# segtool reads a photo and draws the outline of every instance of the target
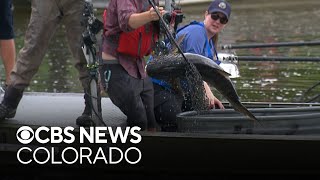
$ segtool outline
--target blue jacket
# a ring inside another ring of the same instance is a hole
[[[180,36],[185,35],[184,39],[181,44],[180,46],[183,52],[185,52],[197,54],[213,59],[213,52],[218,58],[216,49],[213,42],[211,38],[208,42],[208,40],[203,22],[200,22],[194,21],[189,24],[178,29],[177,32],[176,38],[177,40]],[[216,64],[220,64],[221,63],[217,58]]]

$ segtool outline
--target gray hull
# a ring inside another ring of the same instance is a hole
[[[254,134],[277,135],[320,135],[320,104],[312,103],[247,103],[245,104],[254,115],[259,119],[263,126],[256,124],[251,121],[248,121],[248,118],[237,112],[232,109],[226,103],[224,107],[228,108],[224,110],[216,109],[199,113],[194,111],[186,112],[177,115],[178,126],[179,132],[205,133],[220,134]]]
[[[179,132],[206,133],[220,134],[218,133],[231,134],[236,133],[243,134],[247,132],[251,132],[251,134],[269,134],[280,135],[287,131],[281,130],[294,130],[295,126],[297,128],[294,134],[309,135],[320,135],[320,103],[273,103],[245,102],[244,105],[248,107],[263,123],[264,127],[259,126],[252,121],[248,121],[247,117],[235,111],[226,103],[224,103],[226,110],[217,109],[208,111],[204,111],[199,114],[192,111],[182,113],[178,115],[179,128]],[[83,93],[25,93],[18,107],[16,116],[14,118],[1,121],[0,126],[20,126],[24,125],[35,126],[57,126],[62,127],[71,126],[77,128],[75,120],[82,112],[84,107]],[[109,98],[102,98],[102,117],[107,126],[115,127],[119,126],[123,127],[126,126],[126,116],[113,104]],[[243,127],[239,132],[235,131],[235,127]]]
[[[66,164],[56,165],[41,165],[37,164],[27,165],[22,165],[17,162],[16,156],[17,150],[23,146],[14,140],[12,140],[18,127],[11,126],[9,127],[0,127],[1,134],[0,157],[1,177],[7,177],[18,179],[48,179],[48,177],[63,179],[85,178],[92,179],[112,177],[162,177],[166,178],[171,177],[184,177],[188,176],[197,177],[212,177],[234,177],[235,175],[260,177],[267,175],[301,175],[305,178],[308,175],[320,175],[320,136],[256,135],[230,134],[219,135],[215,134],[179,133],[143,133],[141,143],[137,145],[142,154],[142,159],[140,163],[136,165],[121,164],[117,165],[103,164],[80,164],[70,165]],[[54,144],[54,147],[63,149],[65,145],[61,144]],[[131,146],[129,144],[123,145],[119,145],[119,147]],[[76,148],[79,145],[71,145]]]
[[[195,176],[200,177],[205,176],[215,177],[241,175],[304,175],[320,175],[320,134],[316,135],[269,135],[247,134],[212,134],[204,132],[200,133],[160,133],[142,132],[142,142],[136,146],[142,151],[142,161],[136,165],[121,164],[117,165],[104,164],[46,165],[33,164],[22,166],[17,160],[17,150],[24,146],[16,141],[16,130],[23,125],[36,127],[43,126],[75,126],[75,118],[83,111],[83,103],[82,94],[44,94],[26,93],[22,100],[15,118],[0,123],[0,159],[1,177],[6,177],[20,179],[30,178],[39,179],[47,179],[53,177],[61,179],[69,178],[85,178],[92,179],[102,177],[155,177],[166,177],[174,176],[178,177]],[[104,120],[108,126],[125,126],[125,116],[112,104],[108,98],[102,98]],[[53,144],[57,148],[64,148],[67,144]],[[132,144],[122,144],[118,147],[132,146]],[[260,106],[256,104],[246,104],[247,106]],[[33,144],[34,148],[44,144]],[[71,144],[76,148],[80,144]]]

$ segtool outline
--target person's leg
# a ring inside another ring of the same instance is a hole
[[[83,112],[76,120],[76,124],[80,126],[93,126],[94,124],[91,117],[91,102],[89,84],[89,76],[86,59],[85,58],[81,47],[82,45],[82,34],[84,30],[84,26],[81,25],[82,16],[84,8],[84,1],[80,0],[64,0],[60,2],[63,7],[64,17],[64,22],[66,29],[66,33],[68,41],[68,45],[71,52],[75,61],[75,66],[79,73],[79,79],[81,82],[84,92],[85,107]]]
[[[141,94],[143,90],[143,80],[134,78],[129,75],[122,67],[123,66],[119,65],[104,65],[109,67],[107,68],[103,68],[111,72],[110,78],[107,89],[108,94],[111,100],[127,117],[127,125],[131,127],[134,126],[139,126],[143,130],[147,130],[147,116],[145,107],[142,101]]]
[[[56,31],[59,20],[60,13],[54,1],[32,1],[32,9],[30,21],[27,30],[25,37],[25,43],[24,47],[20,51],[16,63],[10,75],[11,83],[5,93],[4,99],[0,105],[0,120],[5,118],[9,118],[14,117],[16,109],[19,103],[22,96],[24,90],[29,84],[31,80],[36,73],[42,61],[49,44],[49,42],[55,31]]]
[[[154,109],[156,120],[160,126],[161,127],[161,131],[169,132],[173,132],[177,131],[177,128],[176,115],[181,112],[182,97],[180,97],[177,95],[172,93],[167,90],[156,84],[154,84],[154,95],[155,93],[154,99],[155,107]]]
[[[23,89],[28,86],[30,82],[33,77],[37,72],[41,64],[49,45],[49,43],[54,34],[55,33],[59,23],[61,14],[59,10],[55,1],[32,1],[32,10],[30,20],[25,36],[25,41],[24,46],[19,52],[16,63],[11,74],[12,86],[19,89]]]
[[[156,127],[156,123],[154,111],[154,93],[153,84],[150,78],[148,77],[144,79],[143,80],[143,90],[141,94],[142,101],[144,105],[147,117],[148,125],[148,130],[153,131],[154,131]]]
[[[83,42],[82,35],[83,32],[85,27],[81,24],[82,19],[83,19],[82,15],[84,10],[84,1],[82,0],[64,0],[60,2],[62,3],[63,1],[63,8],[64,18],[63,22],[66,28],[66,33],[68,41],[68,45],[71,52],[75,61],[75,68],[78,70],[79,74],[79,79],[81,82],[84,89],[88,89],[89,87],[89,74],[87,66],[86,67],[87,63],[85,58],[81,47]]]
[[[15,61],[16,56],[16,52],[14,40],[13,18],[12,7],[12,1],[10,0],[2,0],[0,3],[0,50],[1,48],[0,54],[4,65],[6,78],[5,84],[8,85],[10,82],[10,72],[12,71]]]
[[[16,53],[15,44],[14,39],[9,39],[11,40],[0,40],[1,55],[1,59],[2,58],[5,70],[6,78],[5,84],[8,85],[10,84],[10,74],[13,68],[15,63]]]

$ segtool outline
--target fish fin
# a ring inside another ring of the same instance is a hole
[[[245,112],[246,110],[246,114],[252,121],[253,119],[254,123],[258,123],[261,127],[263,127],[262,123],[248,110],[246,108]]]
[[[180,46],[180,45],[184,39],[186,35],[184,34],[180,36],[179,37],[177,40],[177,45]],[[178,52],[178,48],[175,46],[173,46],[171,50],[171,53],[177,54]]]
[[[258,123],[261,127],[263,127],[262,123],[254,116],[252,112],[250,112],[239,100],[238,103],[234,104],[233,105],[235,110],[241,113],[250,118],[250,120],[254,120],[253,121]]]
[[[184,39],[186,35],[184,34],[180,36],[177,41],[177,45],[180,46],[180,45]]]
[[[223,70],[217,69],[220,74],[226,77],[232,76],[231,75],[231,74]]]

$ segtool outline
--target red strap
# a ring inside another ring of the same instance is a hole
[[[107,9],[105,9],[103,13],[103,21],[104,33],[107,29],[106,25],[107,17]]]

